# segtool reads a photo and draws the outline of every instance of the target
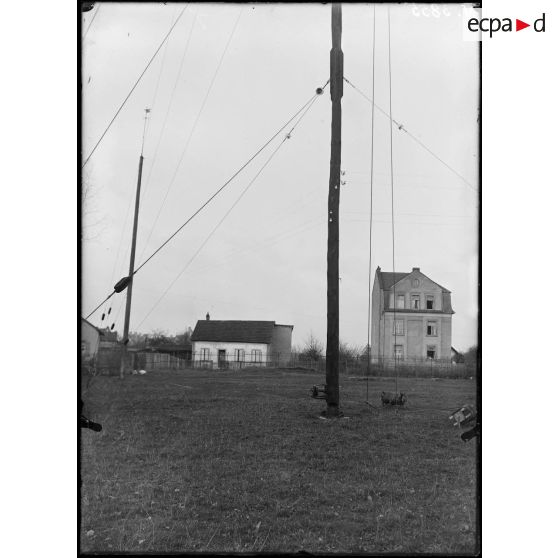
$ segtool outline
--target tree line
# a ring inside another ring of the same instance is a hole
[[[163,345],[170,345],[183,346],[191,343],[191,338],[193,331],[191,327],[186,327],[182,332],[171,335],[167,331],[160,329],[156,329],[149,333],[130,332],[129,337],[129,347],[151,347]],[[292,352],[305,359],[315,361],[325,357],[325,345],[311,331],[301,346],[292,346]],[[340,361],[354,360],[358,359],[366,361],[368,354],[368,346],[351,345],[341,340],[339,348],[339,355]],[[476,369],[478,366],[479,354],[476,346],[472,346],[460,354],[458,361],[466,364],[467,368]]]
[[[190,344],[193,331],[191,327],[186,327],[183,332],[172,335],[167,331],[160,329],[153,330],[149,333],[131,332],[129,334],[129,340],[128,347],[146,347],[144,348],[164,345],[171,345],[182,346]]]

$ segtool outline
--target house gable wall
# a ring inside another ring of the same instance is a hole
[[[442,311],[442,288],[423,274],[419,272],[414,271],[395,285],[395,295],[405,295],[405,309],[411,309],[411,295],[417,294],[420,299],[420,310],[426,310],[426,298],[429,294],[434,297],[434,310]],[[393,288],[389,290],[388,303],[389,308],[394,308]],[[414,286],[413,283],[417,279],[419,282],[418,286]]]

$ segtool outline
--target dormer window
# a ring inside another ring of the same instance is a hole
[[[418,294],[411,294],[411,309],[416,310],[420,309],[420,295]]]
[[[432,295],[427,295],[426,298],[426,309],[429,310],[433,310],[434,308],[434,296]]]

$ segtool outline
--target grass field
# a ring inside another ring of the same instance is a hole
[[[160,552],[169,551],[258,552],[262,551],[472,553],[477,552],[476,440],[465,444],[448,419],[449,412],[465,403],[474,403],[476,388],[473,380],[400,379],[400,389],[409,395],[404,409],[380,408],[380,391],[394,389],[393,379],[375,379],[369,383],[371,406],[365,405],[366,383],[362,378],[341,377],[341,404],[347,418],[328,422],[317,417],[326,403],[309,398],[308,391],[314,383],[323,383],[323,376],[313,372],[278,370],[214,371],[192,370],[154,373],[141,376],[95,378],[84,398],[88,416],[104,425],[101,434],[82,429],[81,468],[81,552],[110,551]]]

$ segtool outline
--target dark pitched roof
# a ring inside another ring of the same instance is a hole
[[[380,286],[382,290],[388,290],[401,280],[410,275],[413,272],[385,272],[379,271]],[[419,272],[441,288],[443,292],[449,293],[450,291],[441,285],[437,283],[431,279],[423,273],[419,271]]]
[[[393,285],[409,275],[411,273],[391,272],[379,272],[380,280],[380,285],[383,290],[390,289]]]
[[[261,343],[267,344],[271,343],[275,322],[273,321],[252,321],[230,320],[225,321],[213,320],[199,320],[197,323],[191,338],[194,341],[232,342]]]

